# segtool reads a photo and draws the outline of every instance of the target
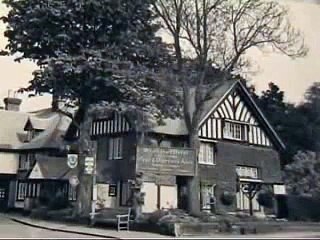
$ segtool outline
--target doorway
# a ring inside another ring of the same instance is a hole
[[[177,191],[177,205],[178,209],[187,210],[188,208],[188,177],[182,176],[178,176],[176,177]]]

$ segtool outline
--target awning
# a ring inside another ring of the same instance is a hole
[[[67,164],[67,158],[59,157],[52,157],[44,155],[37,154],[36,157],[36,163],[33,168],[28,177],[28,179],[36,179],[57,180],[67,180],[72,176],[77,175],[77,170],[75,169],[70,169]]]

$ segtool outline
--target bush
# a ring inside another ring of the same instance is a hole
[[[257,198],[257,202],[262,206],[268,208],[273,208],[273,194],[269,191],[261,191],[260,193],[259,191]]]
[[[161,210],[157,210],[153,212],[149,215],[148,220],[148,222],[151,224],[158,224],[159,220],[164,217],[164,216],[168,214],[168,212],[166,211]]]
[[[62,196],[57,196],[53,198],[49,203],[49,209],[52,210],[57,210],[64,209],[70,207],[70,206],[69,202],[67,198]]]
[[[229,206],[232,205],[235,199],[235,194],[226,191],[222,193],[220,199],[223,205]]]

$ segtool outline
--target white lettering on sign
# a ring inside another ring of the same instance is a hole
[[[274,188],[274,194],[282,195],[286,194],[286,190],[285,185],[275,185],[273,186]]]

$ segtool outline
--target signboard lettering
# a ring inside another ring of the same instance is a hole
[[[190,149],[176,148],[164,148],[146,147],[142,147],[140,145],[137,149],[137,158],[136,162],[138,171],[143,171],[156,173],[160,174],[177,175],[194,176],[194,162],[195,158],[194,151]]]

